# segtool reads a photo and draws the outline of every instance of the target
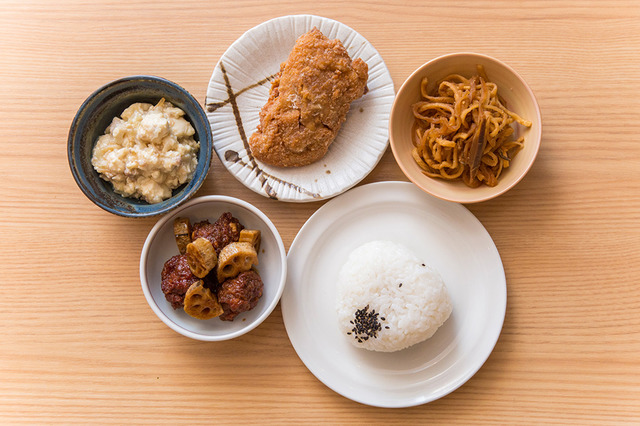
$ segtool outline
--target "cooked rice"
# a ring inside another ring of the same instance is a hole
[[[337,295],[337,306],[338,320],[342,333],[357,347],[375,351],[390,352],[401,350],[430,338],[451,314],[452,306],[450,298],[444,283],[439,274],[407,248],[400,244],[388,241],[372,241],[357,248],[351,253],[339,273]]]

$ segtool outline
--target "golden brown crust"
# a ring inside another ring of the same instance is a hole
[[[315,28],[299,38],[286,62],[282,63],[279,75],[272,84],[269,99],[260,113],[260,123],[256,131],[249,139],[249,146],[255,158],[267,164],[284,167],[295,167],[311,164],[324,156],[346,118],[351,102],[363,95],[368,77],[368,66],[359,58],[352,61],[340,40],[330,40]]]

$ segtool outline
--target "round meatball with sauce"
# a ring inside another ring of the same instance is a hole
[[[193,275],[189,267],[186,255],[175,255],[165,262],[164,266],[161,273],[161,287],[166,299],[175,310],[184,306],[184,300],[186,292],[193,283],[201,279]]]
[[[230,243],[238,241],[240,232],[244,228],[237,218],[233,217],[230,212],[225,212],[212,224],[207,220],[195,223],[192,228],[192,241],[200,238],[204,238],[210,241],[218,255],[223,248]]]
[[[259,275],[255,271],[252,270],[243,272],[234,278],[228,279],[222,283],[218,293],[218,300],[223,308],[224,312],[220,317],[221,320],[227,321],[231,321],[239,314],[253,309],[257,304],[263,292],[263,283]]]

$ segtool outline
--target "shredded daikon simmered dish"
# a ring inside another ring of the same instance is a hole
[[[412,156],[425,175],[448,180],[461,180],[469,187],[478,187],[483,184],[490,186],[496,186],[501,175],[524,145],[524,137],[515,138],[515,132],[512,123],[517,123],[526,127],[531,127],[532,123],[506,108],[505,103],[499,95],[497,85],[489,81],[483,67],[479,65],[477,74],[469,78],[456,74],[448,76],[438,84],[434,93],[427,93],[428,81],[426,76],[421,83],[421,100],[412,106],[414,118]]]

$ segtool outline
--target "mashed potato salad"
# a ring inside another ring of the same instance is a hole
[[[112,183],[115,192],[124,196],[142,199],[150,203],[157,203],[171,197],[172,190],[192,179],[196,169],[199,144],[193,137],[195,130],[189,122],[183,118],[184,112],[162,98],[155,106],[148,103],[134,103],[123,111],[121,118],[115,117],[103,136],[99,138],[93,150],[92,165],[104,180]]]

